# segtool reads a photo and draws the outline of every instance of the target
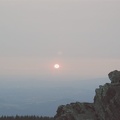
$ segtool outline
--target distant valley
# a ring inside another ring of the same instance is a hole
[[[59,105],[66,104],[73,102],[79,101],[81,102],[85,101],[88,102],[92,102],[95,94],[95,88],[102,84],[106,82],[109,82],[107,78],[103,78],[87,80],[80,80],[74,79],[76,80],[68,79],[64,81],[59,78],[54,82],[54,84],[46,80],[41,80],[35,79],[33,84],[28,80],[30,79],[25,79],[25,78],[20,81],[15,82],[17,78],[15,79],[10,78],[9,80],[5,78],[1,78],[0,91],[0,115],[14,115],[12,116],[19,115],[37,115],[50,116],[54,116]]]

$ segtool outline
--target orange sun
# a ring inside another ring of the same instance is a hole
[[[55,64],[54,67],[55,69],[59,69],[60,65],[59,67],[59,64]]]

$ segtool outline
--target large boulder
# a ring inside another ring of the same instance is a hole
[[[78,102],[65,105],[58,107],[57,114],[55,116],[55,120],[120,120],[120,71],[115,70],[115,71],[110,72],[108,75],[111,81],[111,83],[107,83],[104,85],[103,86],[101,85],[95,90],[96,94],[94,98],[94,103],[82,103]]]
[[[109,84],[111,83],[107,83],[104,85],[99,87],[99,89],[96,89],[96,94],[94,98],[94,104],[96,113],[99,117],[100,120],[120,120],[120,84],[115,84],[113,83]]]
[[[55,117],[55,120],[97,120],[97,116],[95,112],[94,105],[91,103],[83,103],[78,102],[69,104],[63,106],[63,105],[58,107],[57,113]]]
[[[111,83],[120,83],[120,71],[115,70],[113,71],[108,74],[109,78],[111,81]]]

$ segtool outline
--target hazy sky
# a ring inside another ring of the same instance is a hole
[[[0,75],[15,75],[52,76],[66,76],[89,77],[100,77],[107,76],[108,73],[113,70],[116,69],[120,70],[120,1],[114,0],[56,0],[0,0]],[[60,64],[60,70],[55,70],[53,66],[56,62]]]

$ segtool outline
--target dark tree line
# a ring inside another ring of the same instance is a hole
[[[21,116],[15,115],[17,116],[2,116],[1,115],[0,120],[53,120],[55,119],[51,117],[47,117],[45,116],[46,117],[38,116]]]

